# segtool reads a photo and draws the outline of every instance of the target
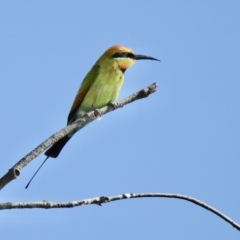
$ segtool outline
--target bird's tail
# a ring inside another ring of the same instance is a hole
[[[62,149],[65,145],[70,139],[72,137],[66,136],[65,137],[61,139],[50,147],[44,154],[48,157],[56,158],[60,153]]]
[[[47,160],[49,157],[47,157],[40,166],[37,170],[29,181],[25,188],[26,189],[27,189],[33,179],[38,172]]]
[[[70,139],[72,137],[65,136],[65,137],[61,139],[53,145],[45,152],[46,158],[34,174],[28,183],[25,188],[27,189],[33,179],[38,172],[47,160],[49,157],[56,158],[58,156],[62,149],[65,145]]]

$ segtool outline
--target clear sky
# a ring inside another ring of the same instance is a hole
[[[77,133],[66,146],[58,158],[49,160],[26,191],[24,187],[34,172],[44,159],[43,153],[25,168],[19,178],[12,182],[1,191],[1,202],[34,201],[68,201],[105,195],[110,196],[126,193],[151,192],[164,192],[188,195],[209,204],[240,223],[240,49],[240,1],[100,1],[0,1],[0,85],[1,157],[0,172],[1,176],[21,158],[48,137],[65,126],[68,113],[81,81],[100,55],[111,45],[120,44],[131,48],[137,53],[159,58],[162,62],[140,61],[126,71],[124,84],[120,94],[120,99],[154,82],[159,84],[157,92],[150,96],[104,116]],[[41,209],[0,211],[0,231],[1,239],[125,239],[239,239],[239,232],[221,219],[209,212],[188,202],[174,199],[154,199],[150,198],[119,201],[100,206],[85,206],[72,209],[45,210]]]

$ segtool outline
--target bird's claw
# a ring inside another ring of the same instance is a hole
[[[114,102],[111,102],[107,105],[113,108],[114,111],[118,106],[118,104]]]
[[[101,111],[97,109],[94,109],[94,115],[99,119],[101,119],[102,115]]]

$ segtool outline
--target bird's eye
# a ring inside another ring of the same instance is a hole
[[[133,53],[127,53],[127,57],[132,59],[136,58],[135,57]]]
[[[111,57],[116,58],[129,58],[134,59],[134,54],[133,53],[125,52],[118,52],[112,55],[114,56]]]
[[[123,52],[117,52],[115,53],[114,53],[112,57],[115,58],[124,58],[125,57]]]

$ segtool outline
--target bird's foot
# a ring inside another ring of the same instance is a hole
[[[114,102],[111,102],[107,105],[113,108],[114,111],[118,106],[118,104]]]
[[[94,114],[97,118],[99,121],[101,119],[102,115],[101,111],[97,109],[94,109]]]

